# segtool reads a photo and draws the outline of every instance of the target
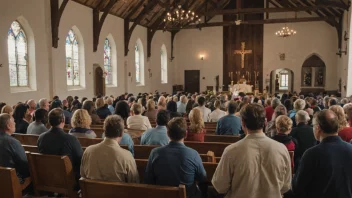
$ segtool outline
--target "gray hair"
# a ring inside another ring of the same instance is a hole
[[[300,110],[296,113],[295,118],[297,123],[304,122],[308,122],[310,119],[309,115],[306,111],[302,110]]]
[[[344,110],[347,115],[350,114],[352,114],[352,103],[347,103],[349,104],[345,104],[343,107]]]
[[[0,130],[4,131],[8,129],[7,126],[8,123],[12,116],[8,115],[10,114],[4,113],[2,114],[0,114]]]
[[[294,103],[294,109],[297,110],[303,110],[304,109],[306,104],[304,100],[302,99],[297,99]]]
[[[44,108],[45,104],[49,101],[45,98],[43,98],[39,100],[39,106],[40,108]]]
[[[274,98],[271,102],[271,105],[273,109],[274,109],[281,104],[281,102],[278,98]]]

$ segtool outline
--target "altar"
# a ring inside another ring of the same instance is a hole
[[[246,93],[252,93],[253,91],[252,89],[253,85],[249,85],[245,83],[241,84],[239,84],[229,85],[229,90],[235,95],[239,95],[237,94],[241,92]]]

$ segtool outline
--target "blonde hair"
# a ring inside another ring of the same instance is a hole
[[[98,98],[96,101],[96,107],[97,109],[102,107],[106,104],[105,103],[103,98]]]
[[[172,99],[174,102],[178,102],[178,97],[176,95],[172,97],[174,98]]]
[[[287,116],[285,115],[281,115],[277,117],[275,121],[275,125],[277,129],[278,133],[285,133],[291,130],[292,128],[293,123],[291,119]]]
[[[337,105],[334,105],[330,107],[329,110],[333,111],[336,115],[338,119],[339,126],[338,131],[339,131],[346,127],[347,125],[347,124],[346,118],[344,110],[341,106]]]
[[[71,120],[71,124],[72,128],[85,128],[89,129],[92,122],[92,120],[87,110],[83,109],[77,109],[74,113]]]
[[[221,104],[220,100],[215,100],[214,105],[214,107],[217,108],[215,109],[220,108]]]
[[[138,115],[142,113],[142,105],[138,103],[136,103],[132,105],[132,110],[134,114]]]
[[[153,99],[149,99],[147,102],[147,109],[148,111],[155,110],[155,103]]]
[[[190,113],[189,116],[190,124],[189,128],[190,132],[197,133],[201,133],[204,127],[203,117],[202,114],[199,109],[194,108]]]
[[[187,97],[184,95],[183,94],[180,98],[181,103],[186,104],[187,102]]]
[[[1,108],[1,113],[6,113],[12,115],[13,111],[14,111],[12,107],[8,105],[4,105],[6,106],[3,106],[2,110]]]
[[[109,97],[105,100],[105,102],[106,104],[111,105],[113,104],[113,98]]]
[[[137,102],[138,104],[142,105],[142,98],[139,98]]]
[[[299,110],[303,110],[305,108],[306,102],[302,99],[297,99],[294,103],[294,109],[298,111]]]

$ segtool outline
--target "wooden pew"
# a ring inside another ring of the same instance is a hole
[[[137,167],[137,168],[140,178],[141,183],[143,180],[144,182],[144,176],[148,161],[148,160],[139,159],[135,159]],[[203,162],[204,169],[206,170],[208,182],[211,182],[211,180],[213,176],[215,171],[218,164],[217,163]]]
[[[216,157],[218,157],[222,156],[222,154],[225,148],[231,144],[229,143],[223,143],[215,142],[217,143],[211,142],[198,142],[184,141],[185,145],[189,147],[194,149],[195,150],[199,153],[204,154],[208,152],[209,151],[213,151]]]
[[[204,142],[217,142],[230,143],[234,143],[240,140],[240,137],[239,136],[223,135],[214,135],[206,134],[204,138]]]
[[[30,171],[33,182],[34,191],[36,196],[40,196],[40,191],[49,192],[53,192],[62,194],[67,195],[71,198],[78,198],[78,195],[74,188],[76,184],[75,177],[72,169],[72,165],[70,160],[68,156],[45,155],[37,153],[27,153],[27,157],[29,162],[30,167]]]
[[[76,139],[78,139],[82,147],[86,147],[97,144],[103,141],[103,139],[101,138],[87,138],[79,137]]]
[[[113,198],[117,197],[122,198],[136,198],[141,197],[164,198],[186,198],[186,189],[184,185],[180,185],[179,187],[170,187],[153,185],[139,184],[132,183],[114,182],[106,182],[81,178],[80,181],[81,190],[82,194],[82,198]]]
[[[14,168],[10,168],[0,167],[0,184],[1,188],[0,191],[1,197],[8,198],[22,198],[22,190],[23,190],[16,174],[16,170]]]
[[[17,134],[15,133],[11,135],[21,142],[21,144],[28,145],[37,145],[37,140],[38,142],[39,135],[25,134]]]
[[[38,147],[33,145],[22,145],[25,151],[29,152],[38,153],[39,153]]]

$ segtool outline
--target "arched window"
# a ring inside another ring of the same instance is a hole
[[[282,90],[288,90],[289,78],[288,71],[286,70],[284,70],[280,72],[280,85],[279,89]]]
[[[165,45],[164,44],[161,48],[161,83],[165,83],[164,84],[168,82],[167,65],[167,53]]]
[[[104,48],[104,66],[106,74],[105,83],[105,84],[109,85],[113,84],[112,67],[112,53],[111,46],[110,42],[108,38],[105,39]]]
[[[10,86],[13,87],[20,87],[29,86],[28,79],[28,66],[27,43],[27,38],[25,33],[18,21],[14,21],[11,25],[10,29],[8,31],[8,52],[9,64]]]
[[[72,86],[79,86],[80,84],[80,80],[79,61],[79,44],[77,38],[77,37],[72,29],[68,32],[68,34],[66,38],[66,65],[67,85]]]
[[[140,79],[141,81],[140,76],[140,53],[139,48],[137,43],[135,46],[135,65],[136,69],[135,67],[136,71],[136,82],[139,83],[141,82]]]

